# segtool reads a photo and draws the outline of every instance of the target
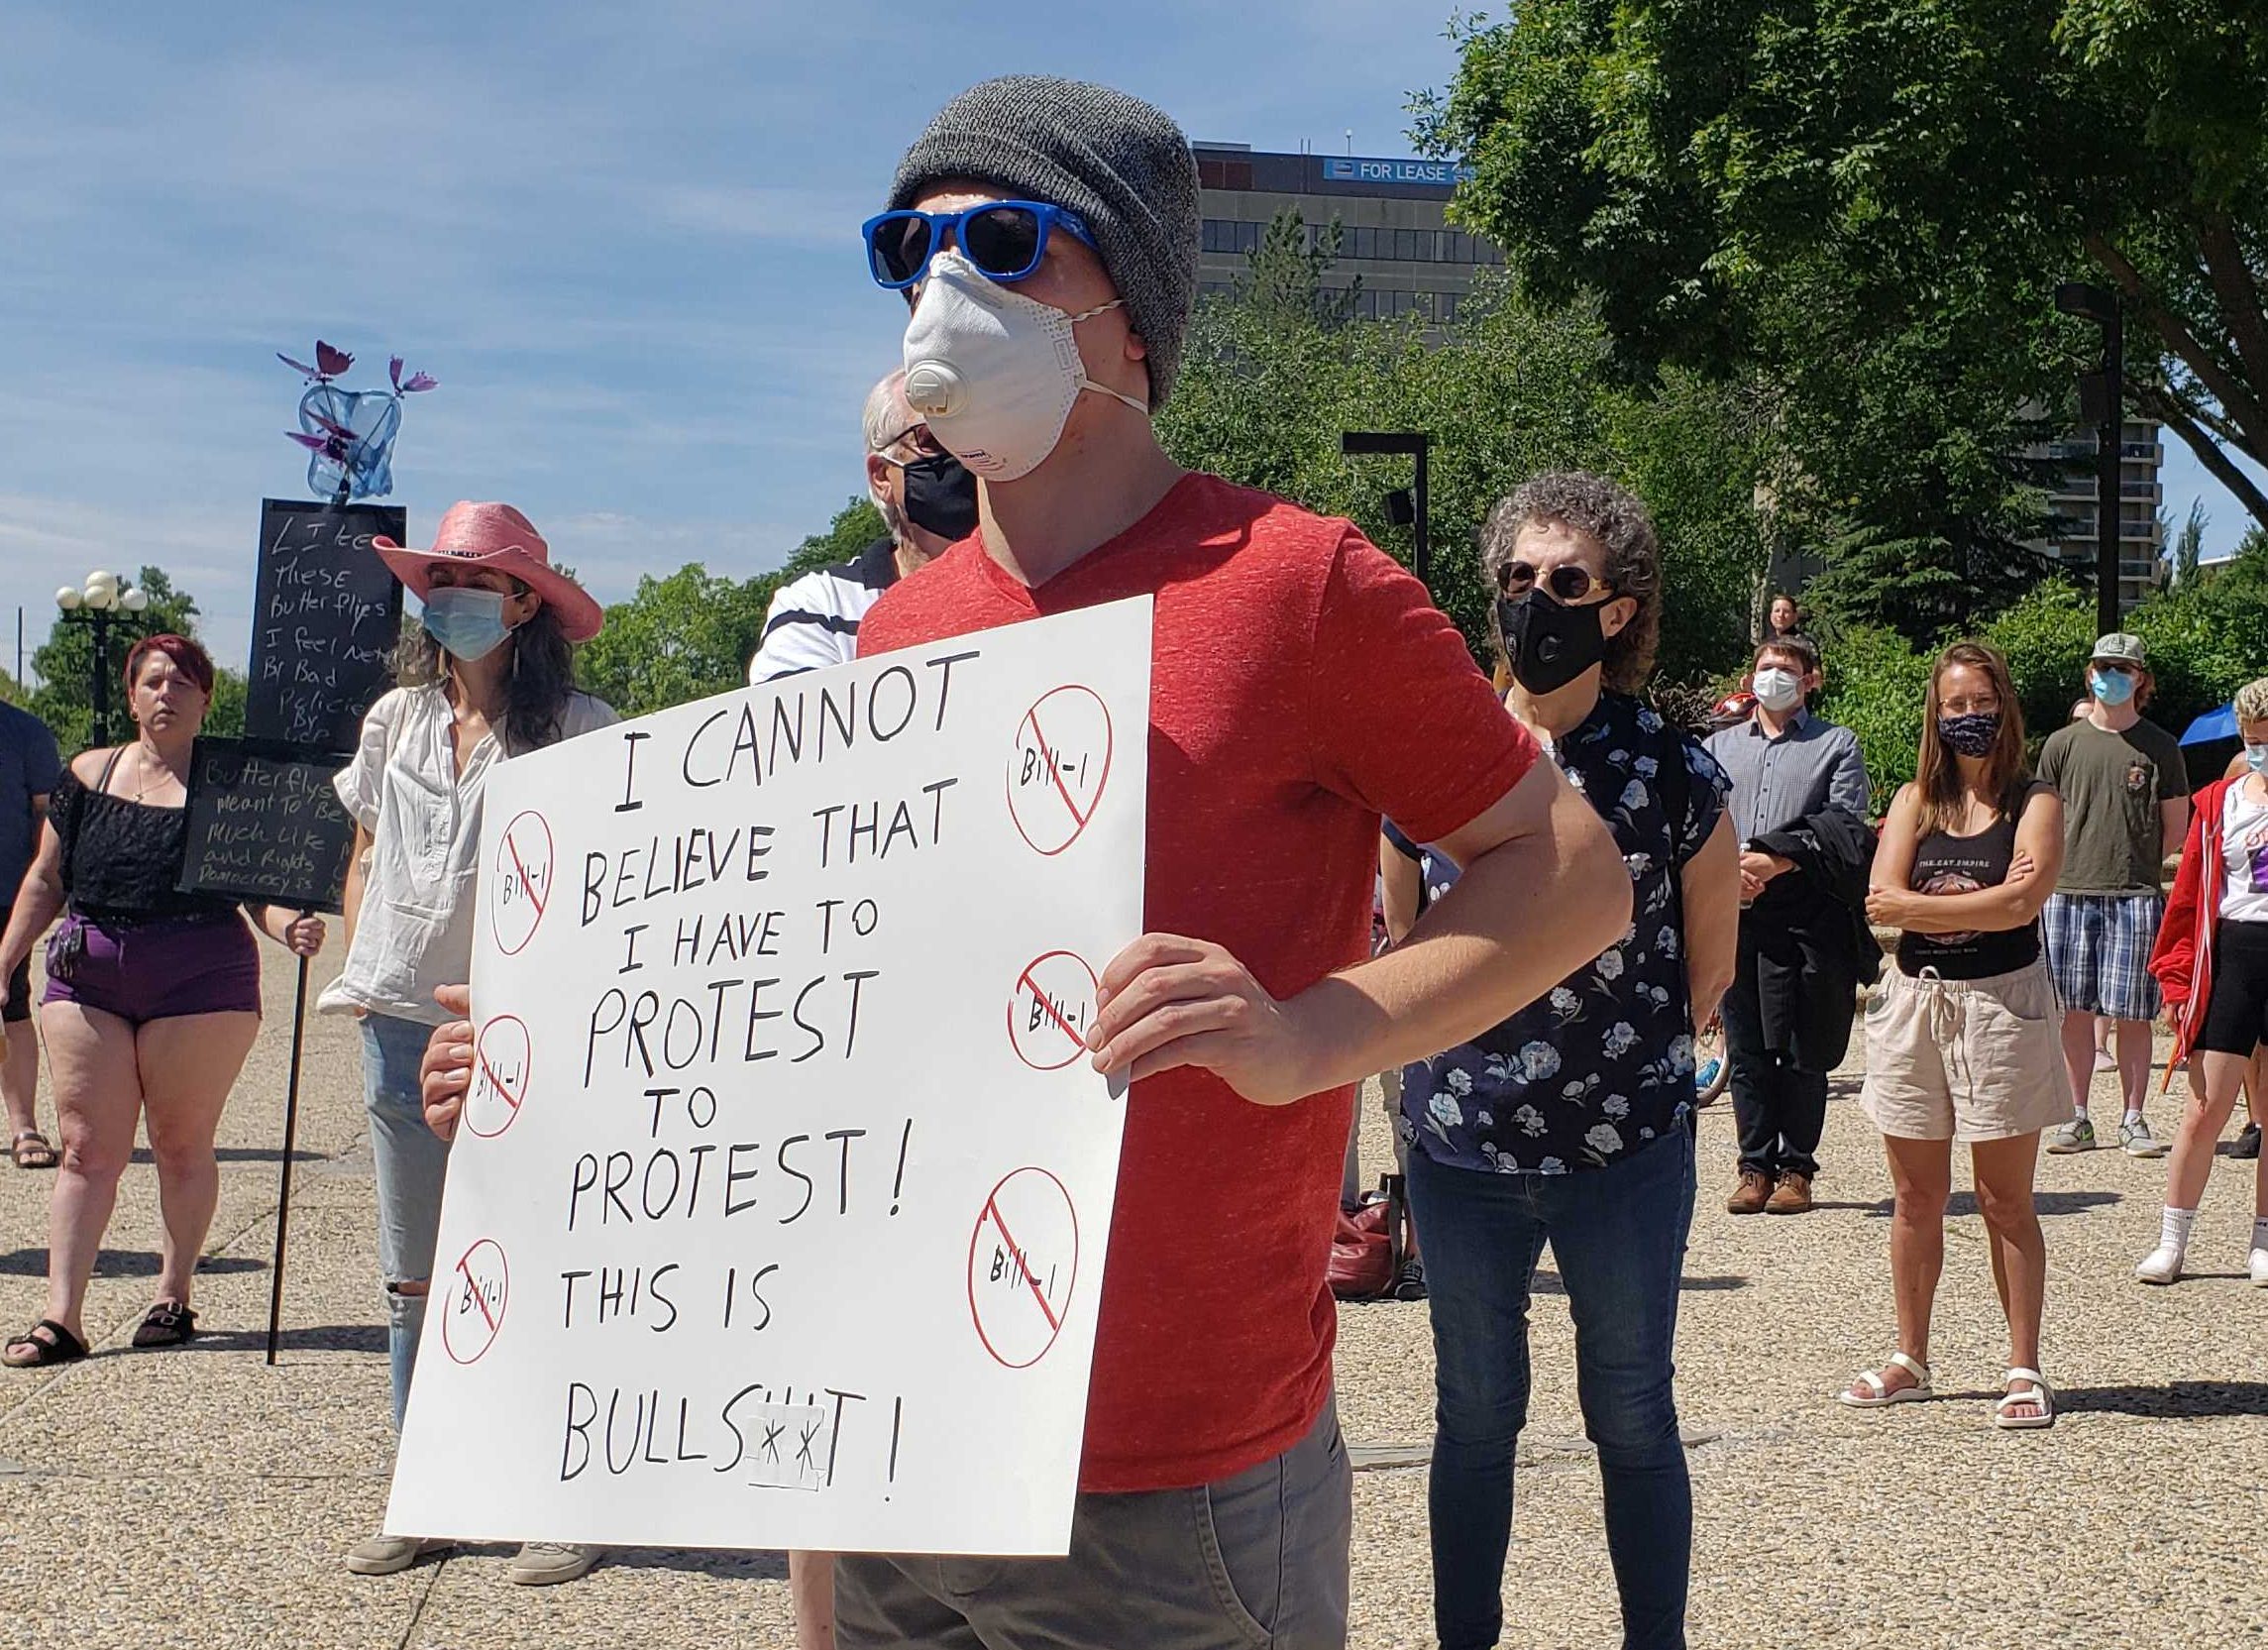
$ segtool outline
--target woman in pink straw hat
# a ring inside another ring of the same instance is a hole
[[[485,777],[492,764],[617,721],[612,709],[574,687],[572,646],[598,634],[603,615],[596,602],[550,562],[546,541],[517,509],[502,503],[459,502],[445,512],[431,550],[411,550],[380,537],[375,548],[423,607],[420,624],[405,631],[395,662],[396,686],[367,713],[357,755],[336,785],[359,829],[345,900],[349,947],[342,975],[321,995],[320,1008],[359,1016],[378,1205],[379,1256],[388,1307],[393,1422],[401,1425],[432,1273],[448,1146],[423,1121],[417,1073],[431,1028],[444,1019],[433,988],[468,978],[474,935],[474,894]],[[532,1585],[576,1579],[592,1567],[587,1549],[530,1544],[513,1563],[511,1579]],[[386,1575],[405,1569],[436,1545],[378,1534],[352,1548],[345,1563],[358,1575]]]

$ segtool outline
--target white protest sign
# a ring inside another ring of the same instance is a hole
[[[978,633],[679,708],[502,763],[487,777],[473,985],[479,1060],[451,1155],[431,1300],[385,1525],[393,1533],[629,1545],[1017,1554],[1066,1552],[1125,1103],[1082,1053],[1103,967],[1141,931],[1151,604],[1144,599]]]

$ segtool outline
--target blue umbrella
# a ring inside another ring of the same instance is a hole
[[[2231,739],[2240,736],[2232,704],[2200,715],[2190,725],[2179,742],[2184,745],[2199,744],[2220,739]]]

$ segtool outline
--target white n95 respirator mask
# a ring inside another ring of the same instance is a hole
[[[1052,454],[1080,392],[1091,388],[1147,415],[1147,405],[1088,379],[1075,341],[1075,324],[1123,304],[1122,298],[1075,316],[1028,297],[984,275],[955,246],[931,259],[904,343],[905,398],[940,444],[981,480],[1006,483],[1026,477]]]

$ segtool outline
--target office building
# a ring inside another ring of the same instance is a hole
[[[1365,318],[1386,318],[1416,312],[1435,324],[1453,320],[1478,269],[1502,264],[1502,254],[1484,239],[1447,226],[1445,209],[1464,169],[1448,162],[1256,152],[1244,145],[1201,143],[1194,146],[1200,173],[1202,226],[1201,292],[1228,292],[1242,276],[1268,224],[1286,208],[1298,211],[1312,236],[1335,219],[1343,226],[1339,260],[1324,281],[1328,290],[1344,290],[1360,278],[1354,313]]]
[[[2129,418],[2123,426],[2118,509],[2120,550],[2119,591],[2121,609],[2134,607],[2164,581],[2161,468],[2165,454],[2159,427],[2154,421]],[[2051,517],[2047,536],[2033,546],[2054,555],[2093,582],[2098,556],[2097,440],[2092,432],[2049,442],[2028,455],[2046,462],[2049,472],[2047,488]]]

